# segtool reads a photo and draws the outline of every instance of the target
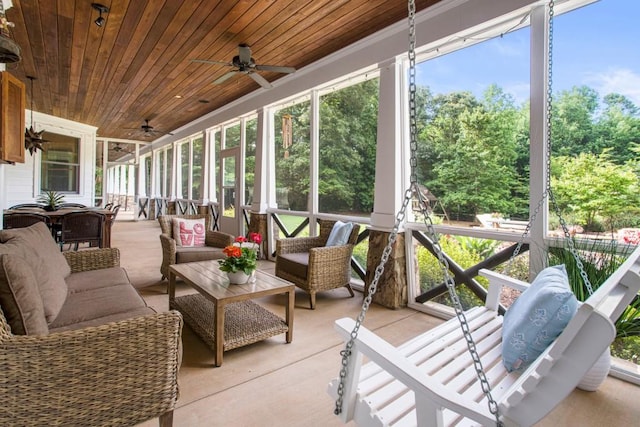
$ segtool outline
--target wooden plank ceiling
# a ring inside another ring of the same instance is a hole
[[[151,141],[158,135],[145,136],[140,127],[146,118],[156,131],[169,132],[260,87],[249,76],[237,74],[222,84],[214,85],[213,81],[231,70],[225,65],[193,63],[189,59],[203,59],[230,62],[242,43],[249,45],[256,63],[300,68],[396,22],[407,18],[406,0],[186,0],[101,0],[102,4],[110,9],[101,28],[93,22],[100,16],[90,0],[13,0],[13,7],[6,11],[7,19],[15,24],[11,34],[22,50],[22,61],[7,65],[7,70],[27,84],[27,109],[33,97],[33,110],[99,127],[98,136]],[[417,10],[422,10],[439,0],[416,0]],[[270,83],[286,74],[260,72]],[[27,76],[35,76],[33,95]]]

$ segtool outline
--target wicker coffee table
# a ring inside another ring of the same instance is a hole
[[[257,342],[282,333],[286,333],[286,343],[292,342],[295,295],[295,286],[291,283],[257,270],[255,283],[240,285],[230,284],[226,274],[219,270],[219,264],[216,260],[171,265],[169,269],[169,307],[181,312],[185,321],[196,333],[215,353],[215,366],[221,366],[223,359],[223,352]],[[280,317],[251,300],[264,296],[284,293],[288,295],[284,320]],[[178,277],[197,290],[198,294],[175,297],[175,282]]]

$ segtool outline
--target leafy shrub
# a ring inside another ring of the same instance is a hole
[[[440,262],[424,247],[418,246],[416,253],[418,268],[418,280],[420,284],[420,291],[424,292],[437,286],[444,282],[444,274]],[[461,245],[457,239],[448,235],[440,236],[439,241],[443,251],[460,266],[465,269],[479,263],[482,259],[479,254]],[[477,297],[467,288],[463,285],[455,287],[462,305],[466,309],[475,306],[481,303]],[[447,293],[434,301],[451,306],[451,301]],[[479,277],[475,279],[486,286],[486,279]]]

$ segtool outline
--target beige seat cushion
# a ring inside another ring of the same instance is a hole
[[[184,263],[220,259],[225,258],[222,248],[217,248],[206,246],[202,247],[176,247],[176,263]]]
[[[129,278],[124,268],[120,267],[113,267],[79,272],[71,274],[66,280],[68,288],[69,294],[118,285],[129,284],[130,282]]]
[[[278,263],[280,266],[281,270],[288,272],[288,273],[306,280],[308,272],[309,254],[308,252],[300,252],[298,253],[294,253],[282,254],[278,255]]]
[[[70,267],[64,258],[45,224],[40,222],[29,227],[4,230],[0,230],[0,254],[5,253],[17,255],[25,259],[32,269],[38,285],[48,325],[55,319],[66,299],[68,290],[64,278],[70,274]]]
[[[34,274],[27,261],[17,255],[5,254],[0,256],[0,305],[14,335],[48,335],[48,327],[46,322],[42,300]]]
[[[112,286],[99,288],[85,291],[70,293],[58,316],[48,327],[52,330],[71,325],[79,324],[117,314],[124,313],[147,307],[147,305],[137,292],[133,286],[129,284],[123,284]]]

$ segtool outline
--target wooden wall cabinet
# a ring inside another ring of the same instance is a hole
[[[0,160],[4,162],[13,163],[17,162],[24,163],[25,159],[25,146],[24,142],[25,120],[25,107],[26,103],[24,83],[6,71],[0,72],[1,88],[0,111]]]

